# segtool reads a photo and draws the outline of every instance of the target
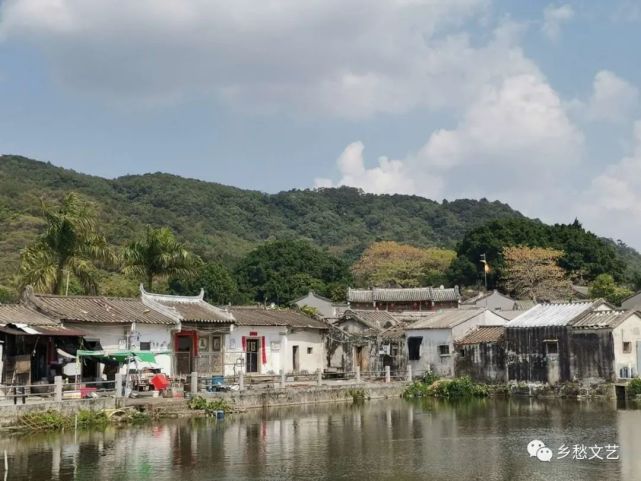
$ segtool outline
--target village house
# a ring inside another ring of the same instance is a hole
[[[318,315],[319,316],[326,319],[333,318],[337,318],[348,308],[348,304],[342,304],[336,303],[310,290],[307,295],[293,301],[292,304],[301,309],[307,307],[315,309]]]
[[[493,291],[485,293],[480,293],[476,296],[461,302],[459,307],[462,309],[466,309],[483,308],[493,310],[510,311],[515,309],[516,305],[516,301],[508,296],[505,295],[494,289]]]
[[[348,289],[347,299],[351,310],[378,310],[394,312],[413,311],[433,311],[441,309],[458,308],[460,297],[459,289],[455,286],[454,288],[434,288],[430,287],[410,288],[394,288]]]
[[[36,311],[68,328],[79,330],[85,333],[82,342],[83,350],[101,351],[107,354],[126,351],[148,352],[154,355],[155,363],[167,374],[173,374],[172,349],[172,334],[180,329],[180,319],[173,313],[159,305],[150,307],[137,298],[121,298],[98,296],[62,296],[46,294],[36,294],[29,286],[24,292],[21,301],[22,305]],[[104,364],[96,360],[86,359],[82,365],[82,378],[88,380],[98,380],[102,377]]]
[[[506,320],[493,311],[485,309],[466,309],[464,310],[447,310],[430,313],[402,313],[397,317],[401,320],[409,323],[405,330],[408,357],[408,361],[414,375],[421,375],[426,372],[433,372],[441,376],[455,376],[455,341],[462,338],[479,326],[486,325],[504,325]]]
[[[354,372],[357,366],[363,372],[373,371],[378,372],[384,371],[385,367],[389,366],[391,371],[397,372],[406,369],[406,356],[403,324],[392,314],[386,311],[358,310],[349,309],[337,320],[331,324],[326,341],[327,364],[325,370],[329,374]]]
[[[231,307],[230,312],[234,318],[235,326],[228,336],[225,345],[225,375],[236,375],[242,372],[246,374],[278,374],[281,370],[287,374],[310,374],[323,369],[325,357],[324,340],[328,327],[326,323],[294,310],[259,307]]]
[[[481,325],[462,338],[455,342],[456,355],[455,360],[455,376],[468,376],[476,382],[489,383],[502,383],[507,381],[507,374],[505,368],[505,351],[504,326],[493,326]]]
[[[74,352],[81,345],[81,337],[85,332],[62,326],[61,323],[38,312],[21,305],[0,305],[0,384],[13,385],[27,385],[37,382],[49,383],[53,381],[54,376],[63,375],[63,368],[66,363],[65,353]]]
[[[210,304],[204,300],[204,289],[196,296],[184,296],[149,293],[140,285],[141,301],[150,308],[167,313],[178,320],[179,326],[172,331],[171,345],[174,361],[173,372],[177,375],[185,375],[195,372],[202,376],[221,375],[225,372],[225,339],[231,332],[235,323],[234,316],[227,310],[219,308]]]
[[[506,362],[509,380],[553,384],[581,380],[613,380],[617,378],[630,377],[639,372],[637,342],[641,341],[641,328],[639,315],[634,311],[618,311],[602,300],[585,302],[539,304],[506,324]]]

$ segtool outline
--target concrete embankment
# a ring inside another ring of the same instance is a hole
[[[292,386],[281,389],[277,388],[256,389],[218,393],[199,393],[209,399],[225,399],[234,409],[242,410],[280,406],[353,401],[354,396],[370,399],[397,398],[401,395],[408,383],[404,382],[382,383],[361,383],[319,386],[305,385]],[[197,416],[203,413],[189,410],[186,399],[145,398],[125,399],[115,399],[111,397],[85,400],[67,400],[60,402],[44,402],[22,405],[10,405],[0,406],[0,428],[15,424],[20,416],[28,413],[52,410],[59,411],[66,415],[72,416],[82,410],[107,410],[125,407],[132,407],[142,411],[152,412],[156,417],[172,417]]]

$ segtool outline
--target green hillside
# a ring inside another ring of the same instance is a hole
[[[160,173],[106,179],[83,174],[19,156],[0,156],[0,285],[7,284],[18,267],[19,251],[34,237],[40,226],[40,198],[57,200],[66,192],[74,190],[96,204],[104,233],[112,244],[123,245],[140,232],[145,224],[169,227],[195,252],[207,260],[218,260],[230,266],[255,246],[266,240],[294,238],[306,239],[351,262],[372,242],[378,240],[393,240],[420,246],[434,246],[454,248],[467,232],[492,220],[524,217],[504,203],[483,200],[462,200],[437,202],[416,196],[366,194],[353,188],[298,190],[269,194]],[[641,256],[635,251],[622,245],[621,254],[629,265],[641,266]]]

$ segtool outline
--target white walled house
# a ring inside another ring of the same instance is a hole
[[[441,376],[454,376],[455,341],[464,337],[478,326],[491,325],[497,326],[505,325],[507,321],[491,310],[483,309],[466,309],[464,310],[445,310],[432,313],[403,313],[397,316],[405,322],[415,321],[405,328],[408,357],[408,363],[415,375],[421,375],[430,370]]]
[[[88,350],[103,350],[107,354],[120,351],[140,351],[151,352],[155,354],[157,366],[168,375],[172,375],[172,333],[180,328],[179,318],[161,307],[152,309],[137,298],[116,298],[100,296],[63,296],[33,293],[32,289],[27,289],[23,295],[22,303],[62,323],[67,328],[75,328],[84,332],[83,340],[84,348]],[[87,378],[100,377],[102,371],[99,363],[87,363],[83,368],[83,376]]]
[[[234,307],[230,309],[235,321],[235,327],[227,337],[225,345],[225,375],[234,375],[242,372],[248,374],[278,374],[281,369],[287,374],[312,373],[323,369],[325,360],[324,339],[327,329],[327,324],[296,311],[282,309],[268,309],[261,307]]]
[[[204,289],[196,296],[184,296],[150,293],[145,291],[141,284],[141,299],[144,304],[156,310],[162,310],[179,319],[179,327],[172,332],[172,344],[174,363],[174,373],[178,375],[187,375],[194,371],[203,376],[216,375],[221,375],[227,371],[226,341],[227,337],[233,330],[235,322],[233,315],[227,310],[219,308],[208,303],[204,299]]]

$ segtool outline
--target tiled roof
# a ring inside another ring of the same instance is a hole
[[[371,328],[380,331],[389,328],[398,324],[398,320],[393,315],[386,311],[362,310],[350,310],[345,311],[342,317],[345,318],[354,318],[362,322]]]
[[[398,316],[401,320],[410,321],[413,317],[416,321],[408,325],[407,329],[445,329],[454,327],[485,312],[485,309],[467,309],[463,310],[457,309],[450,309],[433,312],[421,312],[403,313]]]
[[[507,323],[507,328],[559,326],[569,325],[573,320],[594,308],[599,303],[591,302],[575,302],[571,303],[558,303],[538,304],[523,313]]]
[[[148,293],[141,287],[141,297],[143,302],[153,308],[155,304],[162,306],[174,312],[184,321],[208,323],[230,323],[234,322],[234,317],[230,312],[214,306],[203,300],[204,293],[203,289],[198,296],[180,296]]]
[[[516,302],[511,298],[495,290],[488,292],[484,293],[482,292],[475,296],[471,298],[461,302],[461,305],[475,305],[479,302],[487,298],[494,296],[500,297],[506,299],[510,301]]]
[[[18,304],[5,304],[0,306],[0,325],[13,324],[24,324],[32,326],[54,326],[60,323],[55,319],[50,318],[34,310]]]
[[[422,287],[420,288],[384,288],[362,289],[348,289],[348,301],[355,303],[390,302],[404,302],[433,301],[437,302],[452,301],[456,301],[460,299],[460,295],[458,287],[450,288],[442,288]]]
[[[478,326],[478,328],[471,332],[461,339],[455,342],[456,344],[463,345],[475,344],[491,342],[499,342],[504,335],[505,327],[503,326]]]
[[[261,307],[231,307],[230,311],[234,318],[237,325],[244,326],[287,326],[296,328],[327,329],[328,325],[323,322],[308,316],[298,311],[287,309],[268,309]]]
[[[133,322],[147,324],[164,324],[171,325],[176,324],[176,320],[143,304],[140,299],[132,298],[111,298],[100,296],[62,296],[43,294],[36,294],[27,290],[22,300],[29,307],[36,309],[46,315],[60,321],[65,321],[95,323],[129,323]]]
[[[579,328],[593,329],[606,328],[614,328],[634,314],[635,314],[635,310],[612,310],[608,311],[597,311],[591,312],[571,322],[572,327]]]
[[[509,321],[514,319],[524,313],[524,311],[520,310],[495,310],[491,311],[493,312],[499,316]]]

